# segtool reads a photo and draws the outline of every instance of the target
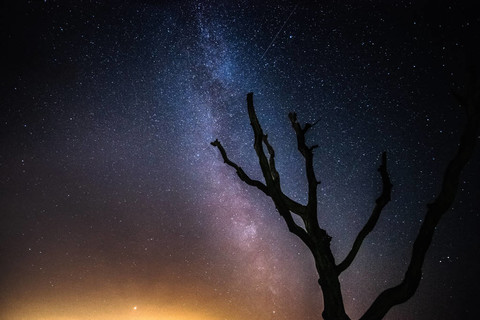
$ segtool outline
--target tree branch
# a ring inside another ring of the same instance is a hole
[[[277,171],[275,165],[275,152],[268,140],[268,136],[264,134],[256,114],[253,103],[253,93],[247,94],[247,105],[248,113],[254,134],[254,146],[266,184],[256,180],[251,179],[243,170],[243,169],[233,162],[228,158],[226,152],[218,139],[211,143],[211,144],[219,149],[225,163],[236,169],[237,173],[241,180],[252,186],[256,187],[272,198],[278,211],[285,221],[288,227],[289,231],[297,235],[311,250],[313,247],[313,243],[307,232],[294,221],[291,211],[305,219],[306,211],[306,206],[299,203],[286,196],[281,190],[279,173]],[[265,145],[269,154],[268,161],[263,148],[263,144]]]
[[[280,186],[280,179],[278,171],[276,170],[275,161],[275,153],[273,148],[268,141],[268,135],[264,134],[266,135],[263,135],[263,142],[267,148],[267,150],[270,156],[269,159],[269,166],[271,175],[274,183],[278,186]]]
[[[225,163],[230,166],[237,170],[236,171],[236,172],[240,179],[246,183],[251,186],[255,186],[256,187],[266,194],[269,195],[268,190],[266,185],[261,182],[257,180],[252,179],[246,174],[242,168],[228,158],[228,157],[225,150],[218,139],[214,140],[216,141],[211,142],[211,145],[218,148],[220,152]]]
[[[290,211],[294,213],[303,218],[307,217],[306,216],[306,206],[299,203],[295,201],[286,195],[282,192],[282,199],[288,207]]]
[[[247,93],[247,105],[248,113],[255,138],[254,146],[267,186],[271,194],[276,193],[279,195],[278,200],[284,201],[289,210],[302,217],[305,217],[306,208],[307,207],[291,199],[281,191],[280,180],[280,176],[276,169],[274,160],[275,154],[273,147],[270,144],[268,140],[268,136],[264,134],[257,117],[253,103],[253,93]],[[262,143],[266,146],[270,156],[268,162],[264,151]]]
[[[286,206],[285,202],[279,201],[272,197],[278,211],[287,224],[288,230],[299,237],[307,246],[312,252],[315,250],[314,244],[310,236],[307,231],[298,225],[294,220],[287,205]]]
[[[297,235],[311,250],[313,245],[309,235],[308,235],[306,231],[295,223],[290,211],[292,211],[302,216],[306,210],[305,207],[287,197],[281,190],[279,175],[275,167],[274,155],[275,156],[273,147],[268,143],[268,137],[264,134],[256,114],[253,103],[253,93],[247,93],[247,105],[248,113],[255,138],[254,142],[254,146],[266,183],[269,194],[274,202],[276,207],[280,214],[284,219],[288,227],[289,231]],[[268,162],[263,149],[263,143],[266,146],[270,156],[270,160]]]
[[[281,198],[283,202],[276,206],[277,208],[284,219],[290,232],[294,233],[296,235],[310,248],[312,247],[312,243],[308,235],[304,229],[297,225],[290,214],[289,210],[296,213],[301,216],[303,216],[305,212],[305,206],[301,205],[282,193],[281,194]],[[229,159],[224,148],[217,139],[211,143],[211,145],[218,148],[225,163],[235,169],[239,178],[250,186],[254,186],[263,191],[266,195],[270,196],[267,186],[261,182],[250,178],[241,167]]]
[[[463,169],[472,156],[478,135],[480,124],[480,80],[474,83],[470,82],[468,87],[469,91],[466,97],[460,99],[466,103],[465,107],[467,114],[467,123],[460,140],[460,144],[456,154],[449,163],[445,171],[440,192],[434,202],[428,205],[426,215],[416,239],[414,243],[410,263],[403,280],[399,285],[388,289],[382,292],[373,303],[360,320],[381,320],[391,308],[396,305],[404,302],[411,298],[417,289],[422,275],[422,268],[426,253],[431,243],[435,229],[441,218],[451,206],[455,198],[458,189],[459,177]]]
[[[307,124],[303,129],[297,119],[297,114],[293,112],[288,115],[297,138],[297,147],[298,149],[305,159],[306,174],[308,185],[308,202],[306,207],[307,211],[306,217],[304,220],[307,230],[312,233],[316,233],[319,229],[317,215],[317,187],[320,182],[316,180],[313,164],[313,149],[317,146],[308,147],[305,142],[305,134],[313,125]]]
[[[363,242],[366,237],[374,228],[379,218],[383,208],[387,205],[391,198],[391,194],[392,186],[387,169],[387,159],[386,152],[382,152],[382,162],[378,170],[380,173],[382,180],[382,192],[380,196],[376,199],[376,204],[374,208],[370,217],[365,225],[359,233],[355,240],[351,250],[343,261],[337,266],[337,270],[338,274],[340,274],[349,267],[354,260]]]
[[[282,199],[286,204],[288,206],[289,210],[303,218],[305,217],[306,210],[305,206],[293,200],[284,194],[281,190],[280,179],[280,175],[276,169],[275,162],[275,152],[273,148],[270,144],[268,140],[268,136],[266,133],[263,137],[263,142],[267,148],[267,150],[270,156],[269,159],[269,166],[273,181],[275,184],[278,190],[282,195]]]
[[[253,104],[253,93],[247,93],[247,107],[251,125],[254,133],[254,148],[256,152],[263,175],[268,189],[271,190],[275,185],[270,166],[266,156],[263,149],[264,134],[257,117]]]

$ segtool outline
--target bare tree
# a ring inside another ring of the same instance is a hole
[[[383,209],[390,201],[392,186],[387,168],[387,154],[383,152],[378,170],[382,180],[382,191],[375,204],[370,217],[357,236],[349,253],[340,263],[336,263],[330,247],[331,238],[325,229],[320,228],[317,217],[317,187],[319,183],[314,172],[313,151],[318,145],[307,146],[305,136],[314,124],[307,123],[303,126],[299,123],[296,113],[289,113],[289,118],[296,135],[298,149],[305,161],[306,176],[308,183],[308,199],[306,204],[299,203],[288,196],[282,191],[279,174],[275,165],[275,153],[261,127],[253,105],[253,93],[248,93],[247,98],[247,109],[254,135],[254,147],[265,182],[250,178],[241,167],[228,158],[226,151],[218,139],[210,144],[218,148],[225,163],[235,169],[238,177],[248,185],[256,187],[273,200],[277,210],[286,223],[290,232],[299,237],[312,253],[319,278],[318,282],[323,292],[324,308],[322,315],[325,320],[345,320],[350,319],[345,310],[338,276],[349,267],[354,260],[365,238],[374,228]],[[434,201],[428,205],[426,214],[413,246],[409,265],[403,279],[399,284],[380,293],[360,320],[373,320],[382,319],[393,306],[403,303],[413,296],[418,287],[422,274],[422,266],[436,227],[443,214],[451,207],[458,189],[459,177],[464,167],[471,157],[476,143],[480,120],[480,82],[472,75],[464,95],[453,93],[459,103],[466,111],[467,119],[457,152],[445,170],[440,192]],[[304,226],[299,225],[293,218],[294,214],[302,219]],[[263,150],[266,146],[267,154]]]

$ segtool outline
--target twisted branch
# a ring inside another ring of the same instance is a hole
[[[374,208],[370,217],[365,225],[359,233],[355,240],[351,250],[343,261],[337,266],[337,271],[339,275],[341,273],[349,267],[354,260],[363,242],[366,237],[374,228],[381,214],[382,210],[391,199],[391,194],[392,186],[387,169],[387,159],[386,152],[382,152],[382,162],[378,170],[380,173],[382,180],[382,192],[380,196],[376,199],[376,204]]]

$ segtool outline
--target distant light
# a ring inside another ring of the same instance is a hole
[[[137,310],[137,306],[135,306],[134,305],[133,310]]]

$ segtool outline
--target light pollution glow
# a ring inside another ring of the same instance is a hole
[[[7,311],[5,315],[8,320],[110,320],[202,320],[241,319],[241,317],[236,317],[226,316],[227,310],[214,307],[210,310],[203,308],[194,309],[184,305],[165,305],[143,304],[133,305],[123,301],[108,304],[99,302],[94,302],[78,304],[64,301],[61,305],[58,301],[47,304],[34,302],[22,305],[21,309]]]

